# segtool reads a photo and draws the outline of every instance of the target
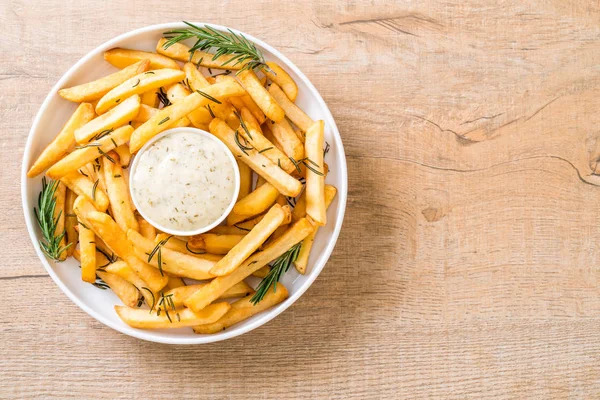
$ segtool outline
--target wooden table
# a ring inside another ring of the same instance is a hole
[[[279,398],[437,398],[598,398],[600,394],[600,303],[599,298],[600,178],[600,91],[600,6],[598,2],[553,0],[491,2],[486,0],[397,2],[383,0],[343,2],[314,0],[284,4],[267,0],[215,2],[163,1],[7,1],[1,3],[0,83],[2,134],[0,150],[0,246],[3,250],[0,287],[3,302],[0,320],[0,398]],[[139,341],[106,328],[73,305],[45,273],[28,240],[20,202],[19,181],[22,153],[32,120],[49,89],[70,66],[94,47],[121,33],[147,25],[184,19],[229,25],[261,38],[286,53],[309,77],[328,103],[343,135],[349,170],[349,201],[343,230],[332,259],[309,291],[283,315],[259,329],[230,341],[195,347],[176,347]]]

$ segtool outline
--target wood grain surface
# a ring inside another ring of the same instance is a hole
[[[186,398],[467,399],[600,399],[600,249],[600,111],[600,7],[599,2],[564,0],[498,1],[303,1],[283,3],[272,0],[207,2],[201,1],[50,1],[3,0],[0,5],[0,119],[2,126],[0,145],[0,247],[3,251],[0,285],[3,306],[0,319],[0,398]],[[77,308],[48,277],[29,243],[20,202],[19,179],[24,144],[33,118],[50,88],[71,65],[93,48],[116,35],[147,25],[184,19],[227,25],[257,36],[284,52],[310,78],[328,103],[342,133],[349,167],[349,197],[345,224],[331,260],[308,292],[281,316],[253,332],[225,342],[193,347],[177,347],[143,342],[110,330]]]

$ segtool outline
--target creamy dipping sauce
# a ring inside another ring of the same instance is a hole
[[[167,228],[182,231],[193,231],[209,225],[221,217],[230,204],[235,192],[235,183],[234,165],[225,150],[216,141],[199,134],[184,132],[177,132],[166,136],[153,143],[147,150],[138,156],[137,166],[131,179],[131,187],[141,211],[147,215],[149,219]]]

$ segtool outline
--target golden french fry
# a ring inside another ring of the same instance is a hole
[[[325,176],[323,165],[324,122],[319,120],[309,127],[306,133],[306,140],[305,144],[306,148],[307,165],[306,176],[306,213],[319,225],[326,225],[326,214],[324,184]]]
[[[209,127],[211,133],[221,139],[233,153],[237,157],[250,166],[256,172],[263,177],[276,188],[281,194],[294,197],[298,195],[302,189],[301,183],[292,177],[255,149],[247,148],[243,148],[238,145],[239,139],[236,134],[226,123],[216,117],[211,123]]]
[[[277,165],[282,169],[289,174],[296,170],[295,166],[287,155],[283,152],[268,139],[263,134],[257,121],[252,115],[248,109],[244,107],[240,114],[244,123],[245,124],[238,128],[238,133],[253,147],[260,153]],[[303,145],[301,144],[302,153],[303,151]],[[245,125],[247,129],[243,129]]]
[[[186,63],[183,68],[186,75],[186,80],[192,91],[200,90],[202,91],[211,85],[205,77],[198,70],[194,64],[190,63]],[[222,100],[220,104],[209,104],[210,109],[209,114],[212,112],[215,116],[227,122],[231,126],[235,126],[239,125],[238,117],[236,117],[233,109],[227,100]],[[230,84],[237,83],[234,79]],[[209,121],[203,123],[210,123],[210,119]]]
[[[285,212],[280,205],[275,204],[266,214],[262,220],[236,245],[219,261],[215,265],[210,271],[214,275],[219,276],[226,275],[232,272],[257,250],[282,223],[285,218]]]
[[[190,256],[198,256],[203,259],[206,259],[207,257],[216,261],[221,258],[214,253],[204,250],[197,251],[188,246],[188,242],[178,238],[165,233],[161,233],[156,235],[154,241],[155,245],[164,240],[166,241],[164,247],[171,249]],[[166,240],[168,237],[171,239]]]
[[[191,251],[199,250],[203,250],[209,253],[221,255],[226,254],[236,245],[241,241],[244,235],[234,234],[236,235],[221,235],[210,233],[205,233],[198,235],[192,236],[188,242],[188,246]]]
[[[155,89],[142,93],[141,98],[141,104],[144,105],[154,108],[158,107],[159,103],[158,95],[158,91]]]
[[[247,108],[258,122],[259,125],[266,121],[266,116],[262,111],[247,92],[242,96],[229,98],[230,103],[240,112],[241,112],[243,108]],[[220,81],[234,78],[227,76],[218,76],[216,81]]]
[[[306,216],[306,191],[303,191],[303,192],[300,197],[298,197],[294,206],[292,213],[292,221],[296,221]]]
[[[164,287],[168,281],[168,277],[161,276],[160,272],[151,266],[139,260],[135,254],[133,246],[127,239],[126,235],[112,218],[104,213],[94,211],[91,204],[80,196],[75,202],[74,208],[76,213],[96,235],[102,239],[106,244],[116,255],[122,259],[133,269],[152,291],[158,291]]]
[[[288,292],[282,283],[277,283],[275,290],[269,290],[260,302],[255,305],[251,301],[252,295],[249,295],[244,298],[232,303],[230,310],[217,321],[211,324],[201,325],[194,327],[194,332],[200,334],[208,334],[220,332],[233,325],[247,319],[256,314],[274,306],[284,301],[288,296]]]
[[[67,250],[67,257],[72,255],[76,247],[79,240],[78,231],[76,228],[77,224],[77,218],[74,212],[73,207],[74,202],[77,196],[71,189],[67,189],[66,193],[65,206],[65,229],[68,247]]]
[[[127,168],[129,166],[131,159],[131,152],[130,154],[128,145],[119,145],[118,147],[114,149],[117,154],[118,154],[120,162],[120,166],[123,168]]]
[[[200,312],[195,313],[189,309],[178,309],[172,310],[167,307],[167,313],[163,310],[159,316],[157,312],[134,308],[130,308],[122,306],[115,306],[116,312],[123,321],[134,328],[143,329],[158,329],[188,327],[215,322],[225,314],[231,307],[228,302],[223,302],[211,305]]]
[[[104,59],[117,68],[124,68],[142,60],[150,60],[150,68],[155,69],[180,69],[179,64],[169,58],[159,54],[135,50],[116,48],[104,52]]]
[[[181,83],[176,83],[170,86],[169,86],[166,93],[168,98],[172,104],[174,104],[188,96],[190,93],[190,91],[186,89]],[[191,124],[191,120],[189,123],[189,118],[186,116],[181,119],[185,121],[187,125]]]
[[[153,240],[157,235],[157,233],[155,227],[153,226],[144,219],[141,215],[137,214],[136,213],[136,217],[139,227],[139,231],[146,239]]]
[[[312,125],[314,121],[288,98],[278,85],[273,83],[268,87],[268,92],[276,102],[284,111],[286,116],[300,129],[304,132]]]
[[[140,293],[136,287],[119,276],[102,271],[96,271],[96,273],[109,287],[119,298],[125,306],[130,307],[136,307],[138,303],[140,297]]]
[[[316,234],[320,226],[315,226],[314,231],[310,234],[303,240],[302,245],[295,262],[295,267],[300,274],[305,274],[310,253],[314,240]],[[325,185],[325,205],[327,209],[333,200],[337,192],[337,190],[334,186],[330,185]]]
[[[134,95],[139,95],[151,90],[157,90],[161,87],[181,81],[185,78],[184,72],[179,69],[159,69],[142,73],[131,78],[121,84],[110,91],[100,99],[96,107],[96,113],[100,116],[126,99]]]
[[[76,143],[74,133],[77,129],[85,125],[95,117],[94,109],[90,103],[81,103],[58,134],[54,139],[43,151],[31,167],[27,174],[28,178],[33,178],[61,159],[67,152]]]
[[[236,65],[235,66],[235,61],[229,62],[233,56],[229,55],[220,56],[213,60],[214,54],[202,51],[195,51],[191,60],[190,61],[189,47],[180,43],[176,43],[166,48],[165,49],[166,38],[161,38],[157,44],[156,52],[181,62],[190,62],[194,64],[210,68],[237,70],[241,69],[247,62],[242,62]]]
[[[267,62],[267,64],[272,71],[265,71],[265,74],[269,79],[280,87],[289,99],[290,101],[295,102],[298,92],[298,88],[296,84],[289,74],[275,62]]]
[[[145,122],[157,114],[160,110],[157,108],[141,104],[138,113],[135,117],[133,117],[132,121],[139,122]]]
[[[258,106],[270,120],[278,122],[284,119],[285,114],[284,109],[278,105],[276,101],[262,85],[253,70],[244,70],[237,75],[242,85]]]
[[[82,280],[90,283],[94,283],[96,278],[96,254],[95,235],[91,229],[83,222],[79,219],[78,221],[79,225],[79,238],[80,246],[81,268]]]
[[[104,173],[108,196],[110,202],[111,214],[118,225],[125,232],[129,229],[139,230],[139,225],[135,217],[133,206],[129,197],[129,193],[128,182],[118,161],[118,156],[114,151],[108,154],[114,162],[110,160],[106,157],[102,157]]]
[[[218,100],[238,95],[244,91],[238,83],[224,82],[206,88],[202,91],[203,95],[198,92],[193,93],[177,103],[163,109],[156,115],[133,132],[130,142],[130,151],[133,153],[137,152],[146,142],[159,133],[171,127],[176,122],[198,108],[214,102],[205,96],[207,95]]]
[[[93,182],[87,177],[81,174],[77,171],[74,171],[64,176],[60,179],[67,187],[78,195],[83,196],[93,203],[95,208],[100,211],[104,211],[108,208],[109,200],[106,194],[98,186],[98,181]]]
[[[238,196],[237,200],[241,199],[250,193],[252,189],[252,171],[249,166],[239,160],[236,160],[238,166],[240,177],[240,187]]]
[[[232,212],[227,218],[227,225],[233,225],[249,218],[262,213],[271,207],[275,203],[280,193],[270,184],[268,183],[258,188],[257,189],[238,201],[234,206]]]
[[[171,291],[174,289],[181,287],[186,287],[186,285],[182,278],[171,276],[169,276],[169,281],[166,286],[165,290]]]
[[[128,98],[116,107],[115,107],[106,113],[90,121],[75,131],[75,138],[79,144],[86,143],[93,138],[98,135],[128,124],[137,114],[139,112],[140,104],[140,98],[137,94]]]
[[[87,102],[100,99],[108,92],[122,83],[135,76],[148,70],[150,65],[150,60],[141,60],[117,72],[96,80],[76,86],[59,90],[58,94],[67,100],[75,102]]]
[[[182,307],[184,300],[198,290],[207,285],[206,283],[204,284],[197,284],[177,287],[165,293],[165,297],[170,296],[175,307]],[[255,291],[247,284],[243,280],[227,290],[219,299],[226,299],[246,296]]]
[[[286,197],[280,194],[280,196],[279,194],[276,200],[276,203],[282,206],[282,207],[288,204]]]
[[[137,232],[131,229],[127,232],[127,236],[130,242],[134,247],[137,257],[153,266],[176,276],[189,278],[199,280],[209,279],[213,277],[209,272],[219,258],[213,255],[207,254],[200,256],[192,256],[169,249],[163,246],[156,245],[153,241],[145,238]],[[160,250],[161,262],[159,263],[158,250],[154,251],[156,247]]]
[[[246,234],[251,230],[263,219],[266,214],[261,214],[251,219],[235,224],[232,228],[238,229]],[[286,205],[282,207],[285,213],[284,222],[283,220],[282,225],[286,225],[291,223],[291,209],[289,205]],[[214,227],[213,232],[215,228]]]
[[[257,178],[256,186],[255,189],[263,185],[267,181],[263,177],[259,175]]]
[[[154,308],[159,297],[158,292],[150,289],[147,285],[145,281],[140,278],[137,274],[125,261],[120,260],[112,263],[104,267],[105,271],[120,277],[134,286],[144,298],[147,305],[152,309]]]
[[[281,121],[270,125],[271,131],[273,135],[280,144],[285,154],[298,162],[304,158],[304,142],[300,141],[292,128],[285,118]]]
[[[99,139],[93,141],[86,145],[73,151],[48,169],[47,174],[50,178],[57,179],[84,166],[97,158],[126,143],[134,130],[131,126],[127,125],[110,132],[108,132]]]
[[[269,262],[275,259],[283,254],[293,246],[303,240],[314,229],[312,224],[305,218],[298,221],[293,225],[278,239],[258,253],[251,256],[243,263],[228,275],[218,277],[214,279],[206,286],[197,291],[183,302],[186,306],[195,311],[200,311],[214,301],[233,285],[241,281],[254,272],[263,267]]]
[[[265,266],[252,273],[252,275],[258,278],[262,278],[261,279],[266,277],[270,271],[270,267],[269,266]]]

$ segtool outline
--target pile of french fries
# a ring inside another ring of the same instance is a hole
[[[324,161],[324,121],[314,121],[295,104],[299,89],[288,73],[276,63],[268,62],[269,72],[249,70],[229,74],[243,65],[222,67],[223,60],[197,54],[190,60],[187,46],[179,43],[165,49],[161,38],[156,53],[117,48],[105,52],[105,60],[120,70],[95,81],[59,90],[60,96],[79,105],[52,142],[46,147],[27,173],[31,179],[44,172],[49,178],[60,181],[56,195],[57,232],[66,231],[65,244],[72,243],[61,255],[61,260],[72,256],[80,262],[82,280],[98,286],[109,287],[124,304],[114,308],[121,319],[132,327],[146,329],[192,327],[196,333],[216,333],[286,300],[288,292],[281,282],[271,289],[256,305],[251,299],[256,290],[245,280],[253,275],[262,279],[270,272],[269,264],[300,242],[301,247],[294,265],[300,274],[306,274],[309,254],[318,228],[326,224],[326,210],[336,196],[336,187],[324,184],[328,168]],[[148,140],[165,130],[183,126],[193,126],[210,132],[224,142],[237,158],[241,181],[239,197],[225,224],[207,233],[191,237],[172,237],[157,230],[137,213],[129,194],[128,167],[133,156]],[[210,75],[203,73],[209,67]]]

